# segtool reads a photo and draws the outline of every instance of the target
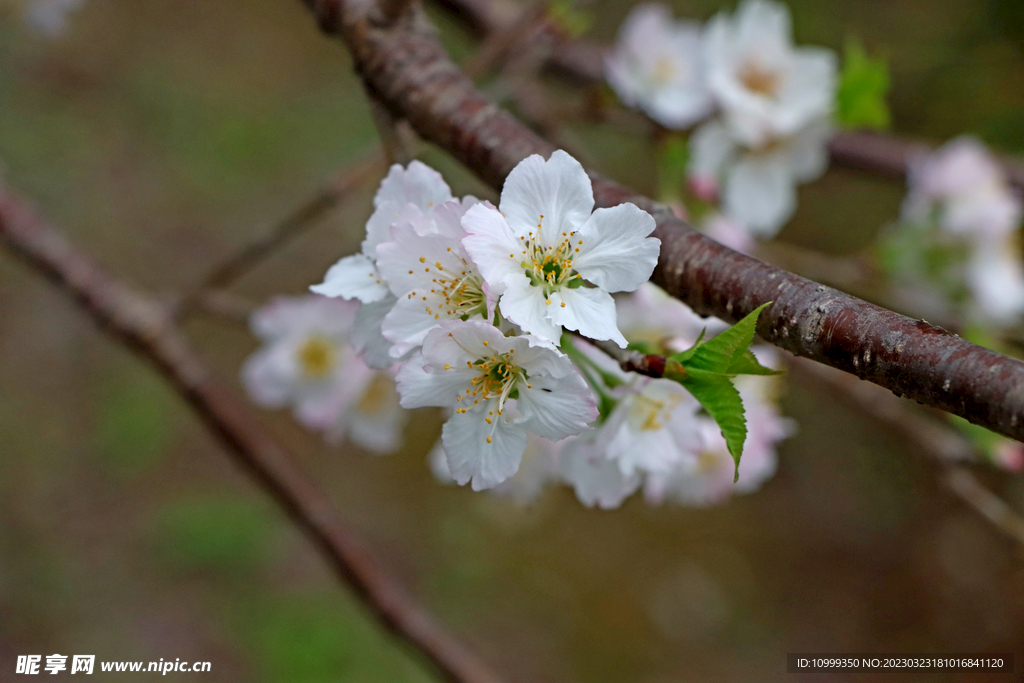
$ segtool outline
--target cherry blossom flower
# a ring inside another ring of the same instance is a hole
[[[675,22],[667,8],[660,4],[642,4],[633,9],[621,27],[614,52],[605,59],[605,71],[608,82],[626,105],[640,107],[653,119],[668,128],[683,130],[708,115],[714,106],[706,82],[701,28],[696,22]]]
[[[659,239],[648,237],[656,225],[651,215],[629,203],[595,211],[591,181],[577,161],[560,149],[547,161],[535,154],[520,162],[509,175],[503,187],[499,209],[480,204],[472,207],[461,220],[468,236],[462,241],[488,286],[499,297],[500,313],[542,342],[557,346],[563,327],[597,340],[612,340],[624,348],[627,342],[616,326],[615,307],[610,292],[631,291],[649,278],[656,264],[660,246]]]
[[[245,386],[255,402],[267,408],[279,408],[291,405],[299,422],[308,428],[326,431],[332,439],[346,435],[360,445],[375,451],[390,451],[397,447],[404,418],[394,411],[395,398],[388,399],[382,392],[393,391],[386,376],[378,379],[378,374],[363,363],[349,344],[358,303],[315,296],[279,297],[252,315],[252,332],[265,343],[244,365],[242,375]]]
[[[752,253],[755,247],[755,242],[753,237],[743,224],[720,212],[715,211],[709,214],[702,220],[701,225],[702,232],[721,244],[741,253],[748,254]]]
[[[793,47],[790,12],[785,5],[767,0],[745,0],[732,17],[722,12],[711,20],[706,29],[706,60],[708,67],[708,83],[724,116],[724,124],[738,143],[754,149],[763,149],[780,139],[792,137],[813,122],[829,116],[832,110],[837,82],[837,61],[834,53],[824,48]]]
[[[364,303],[375,303],[387,297],[389,289],[376,269],[376,246],[390,239],[390,226],[397,221],[417,221],[432,213],[434,208],[452,199],[451,190],[438,172],[415,159],[405,168],[397,164],[393,165],[382,182],[373,200],[375,210],[366,225],[366,236],[362,243],[361,253],[342,258],[328,270],[323,283],[310,287],[311,291],[325,296],[357,299]]]
[[[601,428],[566,441],[563,445],[560,460],[563,479],[573,488],[578,500],[587,507],[596,507],[607,510],[617,508],[640,487],[642,479],[637,473],[627,475],[623,473],[617,462],[608,458],[605,451],[605,434]]]
[[[919,155],[910,162],[908,177],[909,191],[902,208],[903,220],[918,222],[926,221],[936,214],[940,226],[950,233],[983,242],[1000,241],[1015,231],[1020,224],[1022,212],[1021,198],[1012,190],[1004,173],[998,163],[980,141],[967,135],[952,140],[930,154]]]
[[[796,185],[818,178],[825,171],[828,161],[827,142],[832,132],[828,120],[821,117],[787,136],[774,138],[771,143],[759,148],[746,147],[721,120],[712,120],[698,128],[691,140],[690,174],[697,182],[712,183],[721,187],[720,196],[725,214],[747,227],[754,236],[765,238],[773,237],[795,212],[797,204]]]
[[[462,215],[477,201],[471,198],[466,202],[449,201],[435,209],[432,227],[428,232],[407,221],[391,225],[391,240],[376,246],[378,268],[397,300],[383,321],[382,334],[392,345],[389,354],[397,359],[422,344],[426,334],[443,320],[467,320],[474,317],[491,318],[496,303],[488,298],[488,289],[462,243],[465,233],[461,224]]]
[[[532,346],[527,337],[505,337],[498,328],[481,321],[445,321],[426,335],[421,352],[404,364],[397,377],[402,406],[408,408],[431,406],[447,407],[456,411],[441,431],[451,475],[461,486],[471,480],[473,490],[492,488],[514,475],[518,469],[526,446],[528,431],[555,441],[580,433],[598,416],[593,394],[565,356],[543,346]]]
[[[1003,326],[1019,322],[1024,314],[1024,267],[1020,250],[1009,238],[998,242],[978,246],[972,253],[967,267],[966,282],[971,292],[973,304],[968,311],[968,317],[978,322]]]

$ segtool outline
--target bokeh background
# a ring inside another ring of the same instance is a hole
[[[931,460],[842,403],[826,387],[790,382],[783,408],[799,423],[799,433],[780,447],[780,471],[761,491],[713,509],[649,508],[636,498],[614,513],[583,509],[568,490],[553,490],[530,508],[434,482],[425,461],[441,425],[435,413],[415,413],[401,454],[383,457],[326,445],[281,413],[262,413],[275,434],[289,444],[392,571],[444,622],[512,681],[662,682],[784,681],[787,651],[1018,652],[1018,672],[1024,667],[1024,554],[941,487]],[[361,683],[436,680],[435,671],[379,628],[263,493],[250,482],[150,368],[104,337],[63,295],[5,254],[0,254],[0,680],[12,679],[16,654],[96,654],[100,660],[211,660],[213,674],[169,674],[169,679]],[[287,214],[334,172],[369,153],[378,143],[367,103],[342,45],[321,37],[301,3],[282,0],[89,0],[58,41],[27,30],[15,0],[0,3],[0,159],[7,182],[111,270],[153,292],[167,294],[190,287],[214,264]],[[1024,5],[1014,0],[919,0],[822,2],[793,0],[796,40],[840,49],[851,35],[890,60],[894,130],[937,142],[970,131],[1004,152],[1024,153]],[[858,173],[836,169],[801,190],[799,214],[777,240],[840,255],[858,251],[898,212],[902,186]],[[305,290],[333,261],[357,248],[374,188],[369,186],[314,230],[257,268],[233,289],[254,301]],[[654,192],[654,153],[642,137],[591,123],[572,127],[602,171],[641,191]],[[232,381],[256,343],[244,328],[198,315],[187,327],[204,354]],[[427,149],[423,158],[444,172],[456,193],[492,194],[438,150]],[[594,38],[610,40],[630,4],[621,0],[592,4]],[[467,57],[474,41],[444,14],[430,10],[454,56]],[[985,475],[987,483],[1016,508],[1024,510],[1024,482],[1009,476]],[[891,678],[923,681],[1022,680],[1013,676],[932,673]],[[677,15],[706,19],[723,3],[674,2]],[[837,676],[800,676],[801,680],[854,680]]]

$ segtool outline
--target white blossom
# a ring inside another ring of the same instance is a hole
[[[310,288],[313,292],[327,296],[359,300],[364,303],[373,303],[386,298],[389,290],[376,268],[376,246],[390,239],[390,226],[397,221],[415,222],[432,213],[434,208],[452,199],[451,191],[439,173],[421,162],[413,160],[406,169],[395,163],[382,182],[374,198],[375,211],[367,222],[361,253],[342,258],[328,270],[323,283]]]
[[[967,266],[966,279],[974,304],[968,312],[968,317],[983,323],[990,323],[1002,326],[1019,322],[1024,314],[1024,268],[1021,251],[1011,239],[1004,239],[1003,243],[987,244],[976,247],[971,255]]]
[[[549,484],[561,482],[560,455],[560,444],[529,433],[527,444],[518,471],[510,478],[490,490],[494,494],[501,497],[509,498],[519,505],[524,506],[534,503]],[[429,454],[429,464],[432,472],[437,480],[442,483],[457,483],[448,468],[448,456],[444,449],[443,443],[439,440]]]
[[[723,114],[725,126],[738,143],[754,149],[763,149],[779,139],[793,136],[814,121],[830,116],[835,96],[837,61],[833,52],[823,48],[797,47],[793,46],[790,14],[786,5],[768,0],[745,0],[732,16],[720,12],[706,27],[706,56],[709,85]]]
[[[631,291],[649,278],[656,264],[660,246],[659,239],[648,237],[656,225],[651,215],[629,203],[595,211],[591,181],[580,164],[564,151],[555,151],[547,162],[536,154],[520,162],[509,175],[503,187],[499,209],[477,204],[461,220],[468,235],[463,241],[488,286],[499,296],[501,314],[541,341],[557,346],[563,327],[597,340],[611,340],[625,348],[626,342],[616,326],[615,307],[610,292]]]
[[[477,201],[471,198],[466,202],[450,201],[436,208],[429,232],[407,221],[391,225],[391,240],[376,247],[378,268],[397,300],[383,321],[382,334],[392,345],[389,354],[397,359],[422,344],[426,334],[443,320],[456,320],[480,317],[486,320],[493,314],[495,302],[488,297],[489,290],[461,242],[465,234],[461,224],[462,215]]]
[[[605,60],[605,71],[608,82],[625,104],[641,108],[653,119],[668,128],[685,129],[711,113],[713,104],[706,80],[701,29],[697,22],[675,21],[667,7],[660,4],[642,4],[633,9],[621,27],[615,49]]]
[[[912,160],[908,169],[909,191],[902,208],[903,220],[915,222],[927,221],[936,213],[940,227],[952,234],[987,243],[1001,241],[1017,229],[1021,221],[1022,208],[1020,196],[1012,190],[1002,169],[981,142],[969,136],[962,136],[951,141],[929,154],[919,155]]]
[[[346,436],[368,449],[382,452],[394,450],[398,446],[404,419],[396,409],[390,378],[381,376],[362,362],[349,344],[358,303],[315,296],[279,297],[252,315],[251,330],[264,344],[243,366],[242,379],[254,402],[269,408],[292,406],[297,420],[307,428],[325,431],[332,438]]]
[[[498,328],[481,321],[445,321],[426,335],[421,352],[405,363],[397,376],[402,407],[439,406],[455,410],[441,432],[451,475],[461,485],[471,481],[474,490],[493,488],[516,473],[526,447],[528,431],[555,441],[580,433],[598,416],[593,394],[565,356],[543,346],[532,346],[526,337],[505,337]]]
[[[602,509],[616,509],[638,489],[641,483],[641,477],[636,474],[624,475],[617,462],[606,457],[603,430],[598,429],[564,442],[560,457],[560,461],[563,479],[573,488],[579,501],[588,507],[598,507]]]
[[[825,171],[828,161],[827,142],[831,134],[831,127],[826,118],[819,118],[786,136],[774,138],[772,143],[760,148],[746,147],[723,121],[715,119],[699,127],[691,140],[691,156],[689,172],[698,182],[711,183],[718,187],[724,213],[748,228],[754,236],[765,238],[774,236],[795,212],[797,204],[796,185],[816,179]]]

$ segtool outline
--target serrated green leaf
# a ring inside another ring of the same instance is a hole
[[[738,374],[729,372],[734,359],[748,349],[753,339],[758,318],[762,310],[772,302],[768,302],[760,306],[737,323],[708,341],[698,344],[684,352],[672,356],[673,359],[684,363],[687,370],[700,370],[723,374]]]
[[[729,378],[717,372],[692,369],[680,383],[692,394],[717,423],[726,442],[728,449],[734,460],[735,466],[734,481],[738,480],[738,469],[747,432],[744,407],[738,391]]]
[[[843,128],[869,128],[883,130],[890,128],[891,117],[886,99],[890,86],[890,79],[887,62],[884,58],[868,58],[862,43],[851,38],[846,44],[843,67],[836,97],[836,121]]]
[[[761,365],[756,357],[748,348],[737,352],[730,363],[728,370],[728,374],[733,375],[747,375],[770,376],[783,374],[782,371],[775,370]]]

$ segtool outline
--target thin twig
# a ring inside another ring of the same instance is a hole
[[[609,341],[597,341],[585,338],[588,343],[598,348],[617,362],[623,371],[636,373],[655,378],[664,377],[667,359],[663,356],[654,354],[644,354],[632,349],[623,349],[613,342]]]
[[[384,157],[380,150],[375,150],[353,166],[342,171],[287,217],[244,247],[213,267],[194,289],[182,297],[174,307],[176,316],[179,320],[188,316],[206,291],[224,289],[235,282],[273,252],[300,236],[335,209],[363,185],[382,174],[386,168]]]
[[[76,300],[103,330],[154,364],[207,427],[226,445],[237,461],[273,497],[322,552],[341,581],[350,587],[384,625],[419,651],[456,683],[497,683],[499,677],[461,643],[439,627],[385,570],[343,521],[332,504],[290,455],[265,429],[252,412],[223,385],[157,303],[107,274],[6,189],[0,187],[0,242]]]

